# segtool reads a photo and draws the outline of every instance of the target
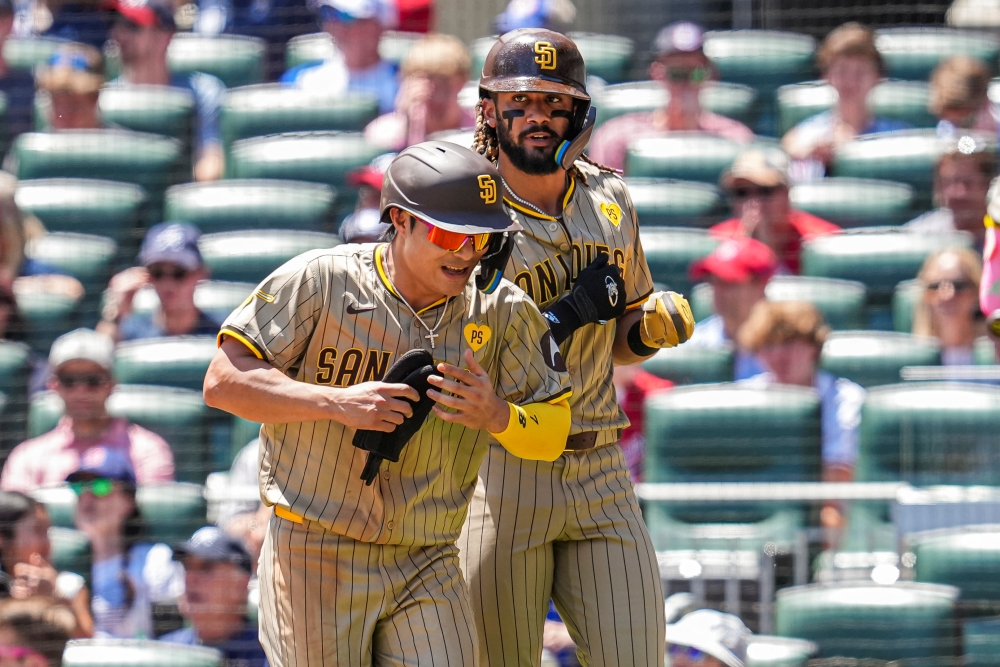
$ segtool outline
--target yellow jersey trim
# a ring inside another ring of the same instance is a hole
[[[264,357],[257,345],[242,334],[229,328],[221,329],[217,337],[217,346],[221,347],[224,337],[229,336],[237,340],[246,346],[259,360],[264,360]]]
[[[551,404],[555,404],[563,401],[567,401],[573,395],[572,388],[567,388],[561,392],[539,402]]]
[[[275,505],[274,508],[275,515],[283,519],[299,524],[303,524],[305,518],[279,505]]]
[[[506,205],[528,216],[538,219],[550,221],[557,221],[557,218],[539,213],[521,205],[504,196],[503,200]],[[564,211],[575,191],[576,183],[576,179],[572,179],[568,188],[562,202],[562,208]]]
[[[384,243],[377,246],[374,251],[374,255],[376,271],[381,283],[396,298],[402,300],[402,298],[393,286],[388,274],[384,261],[384,254],[387,244]],[[420,314],[444,304],[448,301],[447,297],[439,300],[416,312]]]
[[[653,292],[652,288],[650,291],[636,300],[626,305],[626,312],[633,310],[642,306],[644,303]]]

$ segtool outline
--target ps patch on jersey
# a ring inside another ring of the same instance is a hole
[[[474,352],[478,352],[490,339],[492,334],[491,329],[486,325],[474,323],[469,323],[464,328],[464,337]]]
[[[566,366],[558,346],[550,332],[546,331],[543,335],[540,342],[542,354],[546,364],[549,368],[557,372],[566,372]]]
[[[615,228],[619,227],[623,217],[623,213],[621,207],[615,203],[604,202],[600,204],[600,209],[607,219],[613,224]]]

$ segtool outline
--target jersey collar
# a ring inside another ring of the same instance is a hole
[[[374,261],[377,275],[379,280],[388,292],[398,300],[404,301],[392,284],[385,262],[384,256],[388,243],[381,243],[374,250]],[[425,307],[416,313],[420,314],[447,303],[449,298],[445,297]]]
[[[521,205],[515,201],[505,196],[503,200],[506,206],[510,207],[527,216],[537,219],[549,221],[557,221],[556,217],[541,214]],[[576,187],[576,178],[571,180],[563,199],[562,206],[562,210],[564,211],[571,199]]]

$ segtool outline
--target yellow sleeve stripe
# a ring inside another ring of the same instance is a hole
[[[220,348],[225,337],[232,337],[245,345],[259,360],[264,360],[264,356],[255,343],[240,333],[228,327],[221,330],[217,336],[217,344]]]
[[[555,404],[560,402],[567,401],[573,394],[572,389],[568,388],[563,391],[546,399],[541,400],[535,402],[541,402],[549,404]]]
[[[643,304],[653,292],[651,288],[646,294],[634,301],[626,305],[626,312],[633,310],[642,306]]]

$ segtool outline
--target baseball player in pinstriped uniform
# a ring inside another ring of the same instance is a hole
[[[582,157],[596,115],[586,91],[584,63],[574,43],[560,33],[525,28],[502,36],[487,56],[481,81],[475,149],[497,164],[504,180],[504,203],[522,227],[504,275],[527,292],[545,313],[572,377],[572,424],[565,454],[553,462],[517,460],[494,446],[480,468],[480,479],[459,545],[479,630],[481,661],[493,667],[539,665],[543,625],[550,596],[576,642],[582,664],[590,666],[663,666],[665,657],[663,593],[656,559],[617,440],[628,421],[618,407],[612,381],[613,363],[635,364],[661,348],[683,343],[694,330],[688,302],[673,292],[655,292],[638,235],[638,221],[623,180],[614,172]]]
[[[205,385],[206,403],[262,423],[259,480],[264,501],[275,508],[261,556],[261,640],[272,667],[477,665],[476,639],[455,546],[491,435],[517,455],[553,460],[561,453],[570,422],[568,376],[546,322],[531,300],[487,265],[494,256],[505,258],[506,232],[518,229],[499,202],[499,173],[484,158],[462,147],[431,141],[405,150],[389,166],[383,188],[382,215],[392,222],[387,244],[349,245],[306,253],[280,267],[225,321]],[[430,352],[435,360],[410,374],[404,382],[380,382],[413,355],[411,347]],[[384,445],[396,432],[416,431],[404,448],[389,452]],[[422,426],[412,420],[433,404],[433,413]],[[434,388],[416,391],[421,378]]]

